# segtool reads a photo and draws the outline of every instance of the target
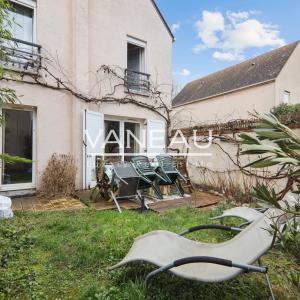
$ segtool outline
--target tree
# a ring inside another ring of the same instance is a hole
[[[284,214],[289,215],[289,221],[283,226],[274,223],[274,228],[278,233],[278,237],[283,247],[294,254],[297,259],[300,259],[300,204],[299,199],[292,205],[286,201],[281,201],[288,192],[292,191],[296,194],[300,195],[300,138],[296,133],[286,126],[281,123],[274,115],[270,113],[263,116],[257,115],[260,121],[255,130],[256,138],[248,134],[241,134],[243,148],[242,155],[258,155],[263,156],[244,167],[261,168],[275,166],[279,166],[279,170],[277,174],[282,178],[283,174],[286,179],[286,184],[284,189],[276,192],[274,188],[270,189],[265,185],[261,184],[254,187],[254,197],[268,205],[282,210]]]
[[[0,0],[0,78],[3,78],[5,74],[10,72],[4,68],[1,62],[5,61],[7,55],[4,45],[6,40],[11,40],[12,36],[9,28],[11,27],[12,21],[9,16],[8,11],[10,5],[7,0]],[[14,104],[18,99],[16,93],[16,91],[10,88],[0,86],[0,107],[6,103]],[[4,160],[7,163],[13,163],[22,162],[29,163],[32,161],[20,157],[14,156],[5,153],[0,155],[0,159]],[[0,118],[0,122],[3,123],[4,121],[1,115]]]
[[[2,46],[5,42],[6,40],[10,40],[12,38],[11,33],[9,30],[12,21],[11,20],[7,11],[10,7],[10,5],[7,0],[0,0],[0,39],[1,37],[0,46],[0,61],[4,61],[7,54],[5,50]],[[17,100],[16,92],[12,89],[5,87],[0,87],[0,106],[4,103],[15,103]],[[0,77],[2,78],[7,70],[4,69],[2,65],[0,65]]]

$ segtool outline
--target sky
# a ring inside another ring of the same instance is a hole
[[[173,73],[174,81],[179,89],[188,82],[256,56],[273,49],[300,39],[300,0],[155,0],[173,32],[176,40],[173,46]]]

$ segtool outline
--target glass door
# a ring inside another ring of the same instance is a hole
[[[13,156],[17,156],[33,160],[33,111],[10,109],[2,109],[2,114],[4,119],[4,123],[2,126],[2,152]],[[2,185],[28,184],[33,183],[33,163],[8,163],[2,162]]]
[[[124,146],[125,144],[124,153],[124,160],[127,161],[131,161],[132,158],[136,155],[140,153],[140,149],[138,141],[140,141],[140,123],[124,122]]]

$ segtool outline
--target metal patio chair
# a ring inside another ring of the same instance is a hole
[[[171,155],[164,154],[162,155],[158,155],[156,156],[159,166],[159,174],[165,179],[166,183],[162,182],[158,184],[165,185],[175,185],[177,191],[179,195],[183,197],[184,195],[184,191],[180,184],[179,179],[184,180],[182,181],[187,182],[187,180],[178,170],[176,166],[176,162]]]
[[[122,261],[110,268],[112,270],[120,267],[129,263],[141,261],[150,263],[160,267],[147,275],[145,282],[146,288],[153,277],[165,271],[169,271],[182,278],[201,282],[212,283],[223,282],[234,278],[243,273],[256,272],[265,274],[267,283],[272,299],[276,300],[268,276],[268,268],[261,264],[261,257],[274,245],[276,234],[271,233],[274,222],[279,223],[282,214],[282,210],[270,209],[267,213],[263,214],[245,229],[214,224],[212,225],[196,226],[184,231],[179,235],[168,231],[162,230],[150,232],[135,239],[134,243],[126,256]],[[219,229],[238,233],[235,237],[222,243],[214,244],[199,242],[187,239],[183,235],[203,229]]]
[[[149,160],[147,156],[137,156],[131,159],[136,169],[142,177],[140,182],[139,189],[142,190],[150,188],[153,188],[155,194],[158,199],[163,199],[163,195],[159,187],[158,182],[161,181],[167,183],[167,182],[163,177],[159,175],[151,165]]]
[[[111,183],[111,188],[110,193],[113,200],[120,214],[122,211],[118,202],[123,199],[130,199],[134,198],[140,201],[141,205],[141,211],[148,207],[145,203],[144,198],[138,190],[141,178],[141,177],[135,169],[132,164],[132,163],[124,161],[125,162],[118,162],[112,164],[113,168]]]

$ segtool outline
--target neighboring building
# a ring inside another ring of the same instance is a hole
[[[189,127],[193,125],[207,123],[225,122],[235,119],[244,119],[249,118],[249,113],[256,111],[262,113],[270,111],[273,107],[277,106],[281,103],[287,103],[292,104],[300,102],[300,48],[299,41],[271,51],[228,68],[188,83],[178,95],[172,101],[174,126],[177,128]]]
[[[61,77],[62,73],[81,94],[97,97],[99,93],[106,94],[97,88],[96,74],[101,65],[115,66],[124,70],[129,88],[142,103],[149,104],[151,100],[147,86],[152,81],[157,83],[167,102],[171,105],[172,61],[172,45],[174,37],[153,0],[53,0],[49,1],[37,0],[11,0],[15,10],[11,12],[17,23],[12,29],[16,41],[14,49],[9,52],[9,61],[2,63],[8,68],[17,71],[25,71],[32,75],[39,69],[40,63],[46,65],[56,76]],[[2,112],[7,122],[2,126],[1,139],[3,152],[33,159],[33,165],[23,164],[3,165],[0,187],[0,191],[22,191],[34,190],[40,186],[40,177],[52,153],[71,154],[75,157],[77,171],[76,188],[87,188],[95,184],[95,157],[90,153],[95,152],[83,133],[86,128],[93,139],[101,129],[106,133],[111,129],[116,129],[120,139],[124,142],[126,129],[143,139],[142,131],[152,129],[165,130],[165,120],[155,112],[132,104],[108,103],[93,104],[80,100],[66,91],[55,90],[31,83],[33,77],[25,75],[20,82],[1,81],[1,84],[15,89],[20,98],[20,104],[3,106]],[[147,153],[149,142],[147,138],[145,149],[136,142],[131,148],[125,150],[111,143],[104,151],[118,153],[120,159],[126,159],[123,152],[136,152]],[[118,87],[116,91],[117,97],[127,96],[126,89]],[[42,71],[42,78],[51,82],[51,76],[46,76]],[[95,148],[100,151],[103,142],[102,138]],[[3,40],[0,47],[10,47]],[[165,140],[161,145],[161,152],[165,147]],[[52,62],[47,61],[46,57],[51,58]]]

